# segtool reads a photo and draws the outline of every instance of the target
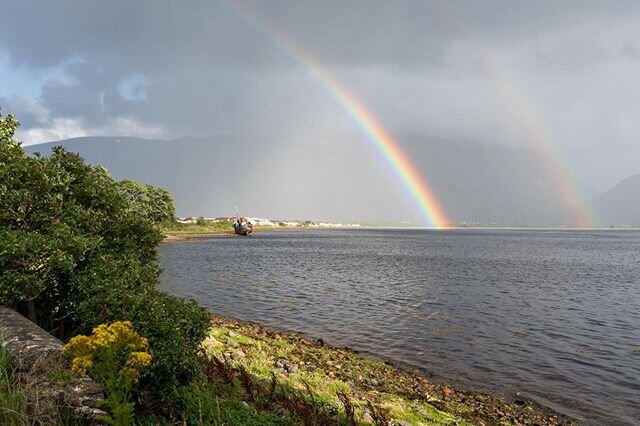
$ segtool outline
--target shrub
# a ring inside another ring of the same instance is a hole
[[[150,185],[137,182],[126,179],[118,183],[121,190],[131,202],[132,207],[135,212],[150,221],[157,224],[170,224],[174,223],[176,214],[171,193],[164,189]]]
[[[169,192],[130,182],[119,183],[111,177],[105,168],[88,166],[80,156],[57,147],[51,156],[28,156],[13,136],[19,123],[10,115],[3,119],[0,113],[0,303],[17,308],[45,328],[65,339],[79,333],[87,333],[100,324],[123,320],[130,320],[136,329],[149,338],[149,347],[154,359],[141,383],[145,389],[155,389],[161,398],[170,395],[175,387],[189,382],[199,370],[198,348],[208,326],[208,313],[194,303],[181,300],[161,293],[155,289],[160,272],[156,248],[163,238],[154,220],[168,220],[175,215]]]
[[[177,387],[188,383],[201,372],[201,361],[199,356],[200,346],[206,335],[209,324],[209,313],[195,302],[186,302],[177,298],[154,290],[148,296],[138,296],[131,299],[130,314],[122,317],[130,318],[138,330],[149,338],[150,350],[154,356],[154,361],[144,378],[144,383],[149,389],[163,397],[170,397]]]
[[[77,288],[78,283],[88,284],[95,277],[97,282],[104,283],[103,277],[112,274],[123,278],[126,282],[110,282],[109,286],[126,286],[131,291],[142,291],[154,287],[160,272],[155,248],[163,237],[154,224],[137,213],[114,179],[101,167],[91,167],[78,155],[56,147],[51,157],[27,156],[18,142],[4,140],[0,145],[0,251],[0,303],[24,309],[30,318],[49,330],[55,330],[60,338],[68,336],[67,327],[76,327],[80,313],[75,310],[85,299],[86,289]],[[98,289],[96,283],[91,283],[91,291],[98,294],[109,289]]]
[[[159,399],[170,398],[174,389],[179,386],[189,383],[201,370],[199,348],[209,326],[209,313],[193,301],[187,302],[148,287],[144,292],[131,290],[136,287],[136,283],[127,277],[127,268],[118,268],[118,263],[114,265],[107,265],[97,270],[105,272],[85,277],[86,282],[76,284],[77,289],[81,290],[85,300],[79,301],[75,312],[82,331],[88,331],[97,323],[105,323],[121,320],[131,321],[137,330],[149,340],[149,350],[155,358],[142,379],[141,387]],[[80,300],[82,296],[78,295],[73,298]]]

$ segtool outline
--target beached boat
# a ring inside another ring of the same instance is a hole
[[[237,235],[247,236],[251,234],[253,230],[253,226],[248,218],[239,216],[238,211],[236,207],[236,218],[233,224],[234,230]]]

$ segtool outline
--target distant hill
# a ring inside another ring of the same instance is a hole
[[[600,214],[603,224],[614,226],[640,226],[640,174],[637,174],[623,180],[612,188],[594,198],[591,203],[593,208]]]
[[[163,187],[173,192],[178,215],[222,216],[235,214],[235,205],[243,214],[274,218],[293,218],[362,221],[397,221],[408,218],[403,213],[412,212],[412,207],[400,187],[371,149],[361,150],[362,146],[346,143],[343,147],[288,143],[285,139],[234,135],[208,138],[185,138],[169,141],[122,137],[84,137],[24,147],[29,152],[49,153],[52,147],[60,145],[71,151],[78,152],[91,164],[103,164],[117,179],[128,178]],[[397,206],[397,211],[387,209],[388,205]]]
[[[133,179],[167,188],[174,194],[178,214],[214,216],[233,214],[236,204],[244,214],[275,218],[296,218],[375,223],[422,222],[418,210],[395,174],[369,143],[357,137],[309,142],[291,141],[286,138],[232,135],[209,138],[185,138],[172,141],[152,140],[124,137],[85,137],[26,147],[27,151],[48,153],[53,146],[61,145],[72,151],[79,152],[90,164],[104,164],[115,177]],[[571,225],[571,220],[543,161],[530,151],[476,143],[448,141],[406,134],[401,140],[413,162],[425,177],[453,221],[503,225]]]
[[[547,162],[532,151],[522,148],[510,148],[480,143],[439,140],[425,140],[418,136],[406,137],[406,143],[413,159],[429,182],[438,190],[438,197],[458,222],[479,222],[485,224],[508,225],[571,225],[573,219],[562,196],[556,191],[557,183],[549,171]]]

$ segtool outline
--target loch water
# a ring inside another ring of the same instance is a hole
[[[304,230],[255,233],[252,237],[220,238],[164,244],[159,248],[163,270],[160,288],[181,297],[194,298],[215,313],[306,334],[333,344],[372,354],[472,390],[485,391],[509,397],[517,391],[549,407],[592,424],[623,425],[640,424],[640,231],[518,230],[460,230],[365,229],[359,230]]]

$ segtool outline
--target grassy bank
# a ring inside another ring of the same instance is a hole
[[[509,402],[492,396],[468,392],[432,382],[423,377],[402,371],[384,362],[368,359],[346,349],[334,348],[298,335],[273,331],[252,323],[242,323],[214,315],[211,329],[203,345],[207,356],[206,367],[207,383],[190,392],[191,403],[209,410],[194,410],[214,423],[226,416],[224,411],[236,406],[237,415],[252,419],[248,423],[238,422],[226,424],[385,425],[567,425],[574,424],[573,420],[545,412],[530,401],[519,399]],[[198,402],[192,400],[197,393],[203,398]],[[206,403],[208,394],[208,401],[216,400],[216,404]]]
[[[13,425],[23,424],[26,417],[26,399],[24,394],[17,389],[14,379],[9,356],[5,349],[0,348],[0,424]]]
[[[372,425],[376,426],[443,425],[575,425],[573,420],[546,411],[526,399],[507,401],[488,395],[468,392],[445,385],[434,383],[421,376],[403,371],[387,363],[361,356],[348,349],[332,347],[297,334],[275,331],[254,323],[244,323],[218,316],[212,316],[206,339],[202,343],[203,372],[195,380],[173,392],[169,406],[141,405],[136,410],[135,425],[173,425],[177,424],[226,426],[325,425]],[[29,394],[35,394],[31,385],[25,387],[24,378],[18,383],[12,373],[7,353],[0,349],[0,423],[20,425],[46,419],[43,424],[70,424],[55,414],[54,407],[38,407],[38,398],[30,398]],[[45,382],[71,378],[68,372],[46,368]]]
[[[210,233],[214,234],[219,233],[233,233],[233,222],[228,220],[220,221],[209,221],[202,218],[193,223],[186,223],[174,222],[164,223],[162,226],[163,233],[171,235],[190,234],[206,234]]]
[[[170,240],[210,237],[217,236],[234,235],[233,226],[233,221],[209,221],[203,220],[196,223],[166,223],[162,225],[161,230],[166,237],[165,241]],[[254,232],[275,232],[280,231],[303,230],[349,229],[348,227],[330,227],[302,225],[296,226],[275,226],[253,225]]]

